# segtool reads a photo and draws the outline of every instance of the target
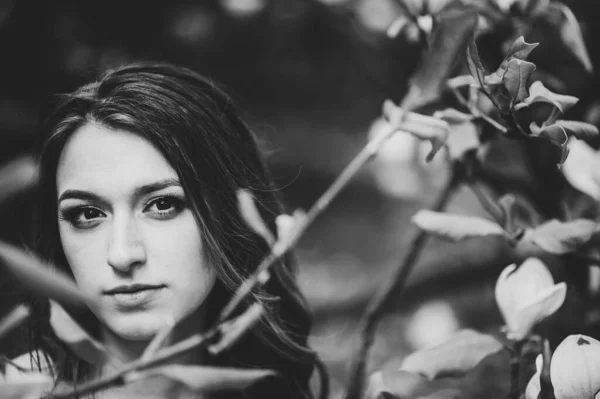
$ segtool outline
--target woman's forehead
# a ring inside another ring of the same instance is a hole
[[[133,191],[138,187],[170,179],[175,181],[178,177],[176,172],[160,152],[149,141],[135,133],[126,130],[114,129],[98,124],[90,123],[81,127],[74,132],[66,144],[59,159],[57,170],[57,190],[59,194],[66,190],[77,190],[102,191],[108,193]]]

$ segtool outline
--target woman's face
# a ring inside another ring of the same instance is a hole
[[[122,338],[138,340],[149,339],[169,320],[179,321],[197,310],[204,301],[215,282],[215,272],[203,255],[200,231],[174,169],[156,148],[142,137],[128,131],[111,129],[98,124],[89,123],[79,128],[69,139],[60,157],[57,170],[57,193],[60,237],[66,258],[79,287],[96,298],[101,305],[95,314],[105,326]]]

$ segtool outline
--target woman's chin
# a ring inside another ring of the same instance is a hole
[[[118,316],[105,321],[105,323],[114,334],[123,339],[138,341],[144,341],[152,339],[156,333],[164,327],[167,322],[158,317],[149,315],[137,315],[127,314],[122,316]]]

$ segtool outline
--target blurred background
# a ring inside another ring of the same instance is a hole
[[[100,2],[25,0],[0,0],[0,164],[34,150],[40,113],[56,93],[70,91],[107,68],[137,60],[164,60],[188,66],[223,83],[244,111],[247,120],[262,141],[272,172],[289,208],[308,208],[367,142],[369,129],[380,113],[384,99],[400,100],[425,46],[418,27],[392,38],[385,34],[390,24],[404,12],[398,0],[181,0],[162,2],[104,0]],[[423,155],[429,149],[407,137],[392,139],[377,158],[357,176],[303,238],[297,252],[301,264],[299,281],[316,315],[311,342],[330,369],[333,397],[338,397],[346,380],[348,362],[357,343],[357,321],[370,297],[378,289],[405,255],[407,243],[415,231],[409,220],[416,211],[430,205],[449,174],[441,160],[425,164]],[[388,360],[440,341],[459,328],[470,327],[484,330],[501,322],[492,293],[498,270],[507,265],[502,242],[487,238],[451,244],[431,238],[411,278],[409,289],[398,297],[397,305],[381,324],[368,368],[375,369]],[[0,238],[17,244],[26,230],[27,206],[33,199],[27,191],[0,206]],[[597,101],[598,83],[595,77],[577,74],[564,59],[553,71],[585,105]],[[598,12],[591,1],[567,2],[579,19],[593,63],[598,64]],[[460,189],[448,208],[452,212],[488,217],[470,191]],[[17,301],[22,290],[0,270],[1,314]],[[555,43],[547,39],[535,52],[538,61],[553,54]],[[0,349],[9,355],[17,355],[21,345],[3,342]]]

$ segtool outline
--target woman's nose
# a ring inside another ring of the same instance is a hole
[[[129,272],[132,268],[146,263],[146,254],[144,244],[135,221],[127,218],[118,219],[114,218],[111,235],[109,243],[107,261],[110,266],[115,269],[122,272]]]

